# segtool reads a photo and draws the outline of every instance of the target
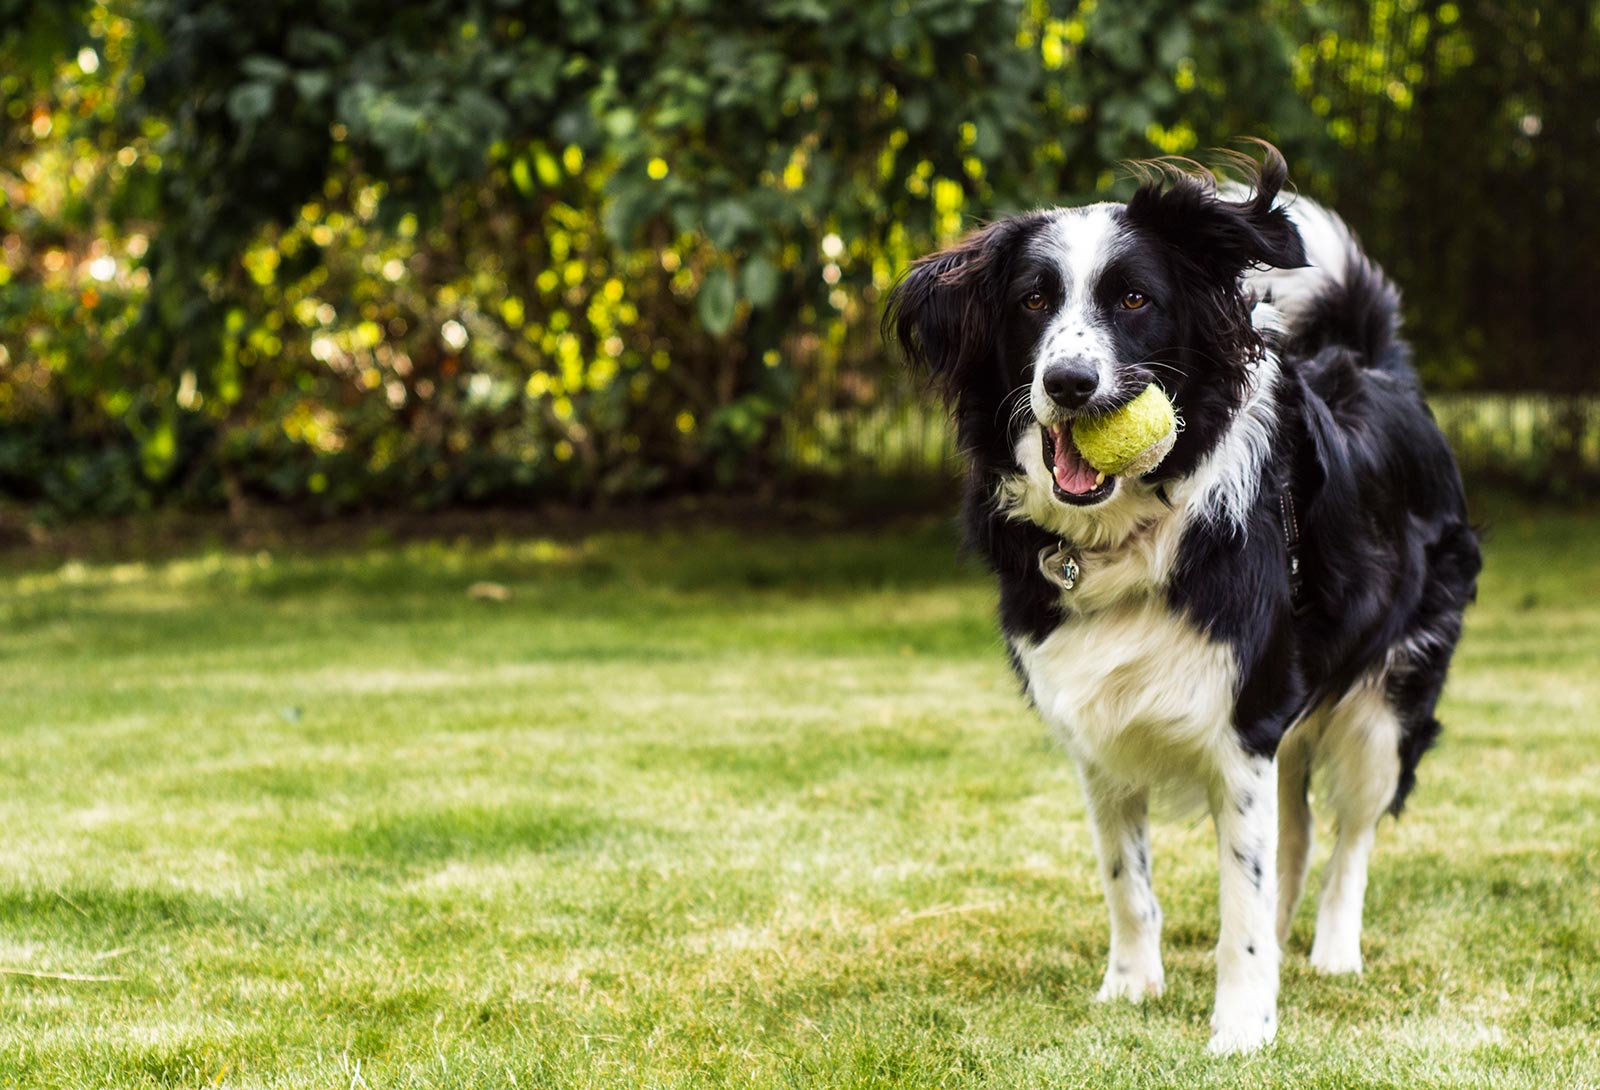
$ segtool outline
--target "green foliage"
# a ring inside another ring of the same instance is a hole
[[[1363,169],[1333,170],[1327,187],[1410,297],[1409,329],[1437,384],[1572,394],[1597,390],[1590,297],[1600,242],[1600,204],[1592,196],[1600,169],[1600,136],[1594,104],[1600,100],[1600,1],[1582,0],[1551,4],[1463,0],[1459,2],[1373,4],[1365,27],[1348,16],[1316,31],[1309,57],[1296,63],[1326,88],[1319,106],[1343,152],[1329,161],[1359,160]],[[1373,40],[1365,52],[1351,47],[1352,30]],[[1575,444],[1562,455],[1569,468],[1581,460]]]
[[[0,68],[7,123],[0,135],[0,489],[65,513],[279,498],[329,509],[556,494],[593,499],[768,480],[780,421],[798,414],[857,412],[883,394],[886,361],[873,336],[882,294],[910,258],[995,211],[1120,193],[1119,159],[1200,149],[1245,133],[1274,137],[1324,190],[1340,188],[1326,152],[1345,136],[1311,72],[1326,40],[1339,58],[1361,4],[1284,5],[1266,0],[934,0],[908,5],[828,0],[593,2],[216,0],[0,0]],[[1391,93],[1388,68],[1350,61],[1356,103]],[[1393,66],[1409,87],[1412,52],[1395,50]]]

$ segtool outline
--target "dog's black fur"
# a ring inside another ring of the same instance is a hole
[[[1206,179],[1183,176],[1142,187],[1117,215],[1130,245],[1099,278],[1107,301],[1130,284],[1165,302],[1153,320],[1117,327],[1117,382],[1094,407],[1111,408],[1155,380],[1180,410],[1185,424],[1171,453],[1144,482],[1161,486],[1185,478],[1213,451],[1241,408],[1247,369],[1268,349],[1281,358],[1270,447],[1243,527],[1207,517],[1191,521],[1165,590],[1170,607],[1233,649],[1241,668],[1233,726],[1246,750],[1270,756],[1295,717],[1381,667],[1397,645],[1415,650],[1409,670],[1391,675],[1388,692],[1404,723],[1401,781],[1390,807],[1398,813],[1414,783],[1417,763],[1440,732],[1435,707],[1481,561],[1454,459],[1423,399],[1406,344],[1398,337],[1398,296],[1372,263],[1353,251],[1341,280],[1331,280],[1283,337],[1253,327],[1245,271],[1255,264],[1291,268],[1306,262],[1299,232],[1275,200],[1285,179],[1284,161],[1271,151],[1248,201],[1222,200]],[[1016,303],[1029,290],[1060,296],[1058,275],[1028,247],[1049,213],[1034,213],[998,221],[917,265],[895,290],[884,325],[950,403],[968,465],[964,509],[966,536],[998,575],[1001,629],[1039,641],[1065,622],[1060,592],[1040,574],[1037,556],[1058,534],[1007,515],[994,502],[1003,478],[1018,472],[1014,451],[1022,430],[1036,424],[1012,412],[1013,393],[1027,383],[1043,326]],[[1298,517],[1304,602],[1293,607],[1284,527],[1286,490]]]
[[[1275,1036],[1280,947],[1292,926],[1313,839],[1307,793],[1313,769],[1323,769],[1339,831],[1327,871],[1310,962],[1323,973],[1359,972],[1361,921],[1369,854],[1383,810],[1398,814],[1415,784],[1417,763],[1441,731],[1434,712],[1481,562],[1455,462],[1426,405],[1399,330],[1398,296],[1336,217],[1308,201],[1298,207],[1279,202],[1285,163],[1270,147],[1249,188],[1220,186],[1212,176],[1174,172],[1141,188],[1127,204],[1044,211],[1005,219],[918,263],[893,293],[884,325],[951,406],[968,466],[964,512],[967,537],[998,575],[1000,627],[1023,687],[1079,765],[1110,915],[1110,955],[1100,999],[1143,999],[1163,991],[1159,909],[1149,873],[1146,816],[1153,792],[1199,793],[1219,832],[1220,918],[1212,1052],[1258,1049]],[[1171,449],[1152,471],[1125,479],[1090,465],[1072,432],[1080,418],[1113,412],[1153,384],[1164,392],[1183,421]]]

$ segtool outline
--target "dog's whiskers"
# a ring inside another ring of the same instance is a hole
[[[995,422],[997,422],[1001,414],[1006,411],[1006,403],[1019,394],[1027,392],[1030,388],[1032,382],[1025,382],[1015,387],[1001,399],[994,415]],[[1013,422],[1017,410],[1013,408],[1009,422]],[[1018,403],[1018,408],[1026,404],[1026,400]]]

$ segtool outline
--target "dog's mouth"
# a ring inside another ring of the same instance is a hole
[[[1052,491],[1059,501],[1074,505],[1087,505],[1100,502],[1108,498],[1116,488],[1117,478],[1096,470],[1085,460],[1076,447],[1069,425],[1041,426],[1043,461],[1052,478]]]

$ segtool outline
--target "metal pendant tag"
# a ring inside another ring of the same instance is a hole
[[[1039,564],[1041,572],[1045,578],[1065,591],[1073,590],[1080,575],[1079,564],[1067,551],[1064,545],[1046,547],[1039,552]]]

